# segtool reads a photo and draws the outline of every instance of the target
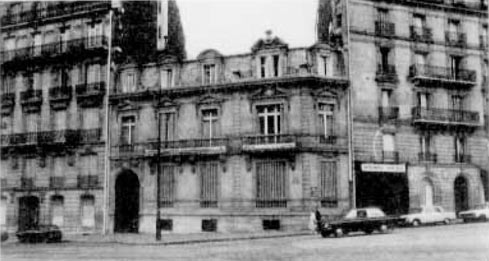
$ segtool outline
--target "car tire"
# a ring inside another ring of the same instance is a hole
[[[341,228],[337,228],[335,231],[335,236],[338,237],[342,237],[344,234],[342,229]]]
[[[481,222],[485,222],[488,221],[487,217],[485,215],[481,215],[479,218],[479,219]]]
[[[446,218],[443,220],[443,222],[445,225],[449,225],[451,223],[450,219]]]
[[[373,230],[374,229],[368,228],[363,230],[365,231],[364,232],[367,234],[372,234]]]
[[[412,225],[413,227],[417,227],[421,225],[421,224],[420,220],[416,219],[412,221]]]
[[[379,232],[383,233],[387,233],[389,232],[389,228],[386,224],[382,224],[381,226],[380,224],[379,231]]]

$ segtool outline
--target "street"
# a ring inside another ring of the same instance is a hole
[[[86,243],[68,242],[57,244],[37,244],[27,245],[12,243],[2,246],[1,260],[8,260],[377,260],[401,261],[406,260],[441,260],[445,261],[454,260],[458,261],[473,260],[489,261],[489,223],[475,223],[444,226],[443,225],[415,228],[404,228],[395,230],[390,234],[379,234],[375,233],[371,235],[355,234],[341,238],[322,238],[318,235],[298,236],[279,238],[209,243],[163,246],[165,245],[130,245],[110,243]]]

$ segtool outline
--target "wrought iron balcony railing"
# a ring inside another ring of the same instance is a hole
[[[470,163],[472,162],[472,158],[471,155],[468,155],[464,153],[462,154],[455,154],[454,157],[454,161],[458,163]]]
[[[446,31],[445,34],[445,41],[446,45],[463,48],[467,47],[467,40],[466,35],[465,33],[455,32]]]
[[[3,93],[1,96],[1,103],[2,107],[13,106],[15,103],[15,93],[11,92],[12,93]]]
[[[420,161],[431,162],[436,163],[437,161],[437,155],[436,153],[426,152],[422,152],[418,153],[418,160]]]
[[[78,175],[77,178],[77,187],[83,189],[93,188],[97,188],[99,185],[99,177],[96,175]]]
[[[243,144],[246,145],[262,145],[271,144],[290,143],[294,143],[298,140],[296,135],[286,134],[277,134],[275,135],[260,135],[244,137],[242,139]]]
[[[482,34],[479,38],[479,44],[481,49],[487,49],[485,50],[489,49],[489,45],[488,43],[487,36],[482,36]]]
[[[433,38],[432,29],[427,27],[410,26],[410,38],[415,41],[426,42],[433,42]]]
[[[476,125],[480,125],[480,117],[478,112],[461,110],[442,109],[436,108],[430,108],[414,107],[412,110],[412,116],[415,123],[419,122],[420,123],[450,124]]]
[[[101,135],[101,129],[73,130],[69,129],[65,130],[33,132],[5,135],[1,135],[1,146],[11,146],[34,145],[54,144],[61,143],[65,143],[69,145],[74,145],[80,143],[84,143],[99,142]]]
[[[423,82],[428,82],[430,81],[434,83],[441,81],[460,82],[465,82],[471,84],[476,84],[476,71],[472,70],[459,69],[458,71],[454,71],[450,68],[446,67],[426,65],[420,64],[413,64],[410,68],[410,76],[415,80],[423,80]]]
[[[256,199],[256,208],[287,208],[287,199]]]
[[[72,95],[72,87],[70,86],[57,86],[59,87],[54,87],[50,88],[49,93],[50,100],[66,99],[70,99]]]
[[[109,10],[110,6],[110,1],[106,1],[66,2],[62,1],[54,4],[51,3],[46,7],[33,8],[33,9],[16,14],[8,13],[2,17],[2,26],[8,26],[32,22],[35,21],[41,21],[44,19],[50,19],[63,16],[69,16],[78,13],[92,13],[96,11],[103,10]]]
[[[77,130],[77,131],[79,134],[80,143],[90,143],[99,142],[101,141],[102,133],[102,129],[100,128],[96,128],[92,129],[85,129]]]
[[[105,48],[107,45],[107,38],[104,36],[94,36],[90,37],[86,37],[82,38],[43,44],[39,45],[25,47],[12,50],[3,51],[2,54],[4,62],[8,62],[13,60],[17,60],[22,61],[32,59],[38,57],[52,57],[66,53],[79,53],[87,50]]]
[[[398,80],[396,69],[395,65],[384,65],[380,64],[377,66],[376,77],[376,81],[385,82],[397,82]]]
[[[395,35],[395,24],[391,22],[385,21],[376,21],[375,24],[375,34],[379,36],[390,37],[391,37]]]
[[[101,95],[105,94],[106,89],[105,88],[105,82],[95,82],[91,83],[87,83],[81,84],[76,85],[76,92],[77,96],[84,96]]]
[[[60,177],[50,177],[49,182],[49,187],[52,188],[63,188],[65,183],[65,177],[58,176]]]
[[[378,108],[379,112],[379,119],[380,123],[384,123],[394,121],[398,119],[399,117],[399,108],[397,107],[380,107]]]

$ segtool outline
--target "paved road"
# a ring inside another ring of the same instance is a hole
[[[352,235],[342,238],[330,238],[324,239],[317,236],[303,236],[218,243],[205,243],[197,244],[164,246],[160,245],[142,246],[106,243],[102,244],[86,243],[71,243],[30,245],[14,244],[2,245],[1,260],[150,260],[315,260],[356,260],[394,261],[429,260],[457,261],[474,260],[489,261],[489,223],[480,223],[445,226],[437,226],[417,228],[399,229],[390,234]]]

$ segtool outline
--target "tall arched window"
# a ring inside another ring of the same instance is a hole
[[[427,179],[424,179],[422,183],[422,205],[425,206],[433,206],[434,191],[433,186],[431,181]]]

